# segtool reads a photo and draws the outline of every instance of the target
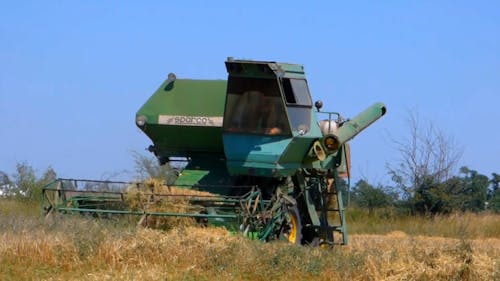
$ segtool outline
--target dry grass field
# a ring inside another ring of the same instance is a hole
[[[44,221],[37,206],[4,200],[0,200],[0,280],[291,280],[500,280],[500,216],[465,214],[432,219],[412,218],[378,222],[375,226],[369,221],[357,220],[349,225],[351,231],[349,246],[328,250],[317,248],[291,246],[283,242],[264,243],[249,240],[219,228],[180,227],[167,231],[137,228],[125,220],[103,220],[87,219],[76,216],[65,216],[58,220]]]

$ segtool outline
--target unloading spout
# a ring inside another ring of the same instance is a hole
[[[322,142],[324,146],[328,152],[333,152],[339,149],[341,145],[342,145],[350,140],[381,117],[386,113],[386,106],[382,103],[376,103],[366,109],[355,117],[349,120],[342,123],[336,131],[335,133],[331,133],[327,135],[322,138]]]

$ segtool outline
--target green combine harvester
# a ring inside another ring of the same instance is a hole
[[[322,101],[313,103],[302,65],[262,61],[228,59],[225,63],[228,74],[228,80],[200,80],[178,79],[172,73],[136,114],[136,125],[153,141],[148,150],[154,154],[162,165],[176,161],[184,161],[178,177],[170,186],[202,192],[209,195],[192,194],[149,194],[157,200],[168,200],[169,196],[184,196],[194,208],[189,212],[154,212],[147,209],[130,209],[124,204],[125,188],[142,183],[58,179],[43,189],[44,204],[47,215],[56,212],[85,213],[97,215],[112,214],[125,214],[142,216],[141,221],[150,217],[191,217],[204,224],[224,225],[231,229],[238,229],[246,236],[265,241],[283,239],[295,244],[322,245],[347,244],[348,240],[344,212],[344,201],[348,191],[350,172],[350,148],[347,142],[387,112],[383,103],[375,103],[352,119],[345,119],[337,112],[322,112]]]

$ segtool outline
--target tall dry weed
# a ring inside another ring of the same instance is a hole
[[[395,215],[381,216],[371,216],[361,213],[357,210],[354,210],[354,216],[347,211],[347,221],[349,233],[370,234],[386,234],[395,231],[402,231],[408,234],[415,235],[421,235],[472,239],[500,237],[500,215],[496,214],[457,213],[449,215],[439,215],[431,217],[417,216],[399,216]]]

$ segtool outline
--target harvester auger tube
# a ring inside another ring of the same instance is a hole
[[[334,152],[338,150],[342,145],[350,140],[377,120],[381,117],[386,113],[386,106],[382,103],[376,103],[363,111],[355,117],[346,121],[341,123],[339,127],[335,133],[330,133],[325,136],[321,139],[321,143],[322,143],[327,152]]]

